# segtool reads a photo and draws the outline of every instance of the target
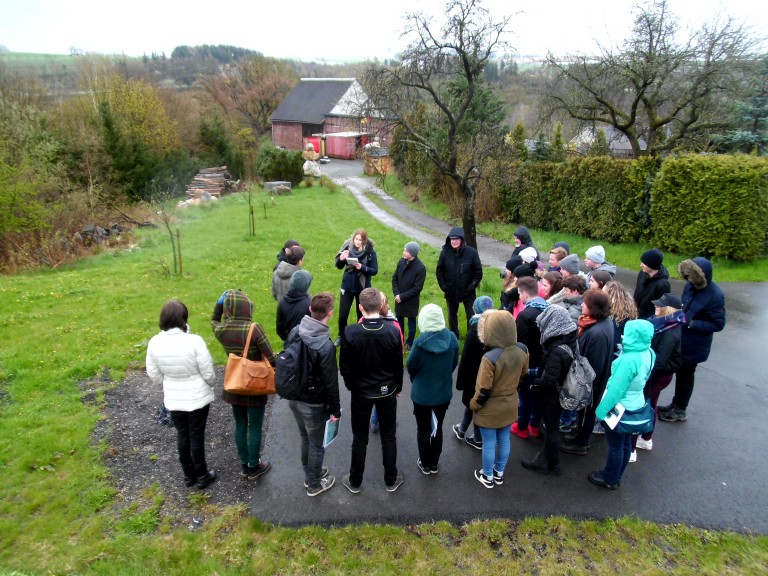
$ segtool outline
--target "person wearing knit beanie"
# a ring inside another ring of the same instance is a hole
[[[494,305],[492,298],[486,295],[483,295],[476,298],[473,304],[473,310],[475,314],[480,315],[486,310],[493,309]]]
[[[580,271],[579,266],[579,259],[578,254],[570,254],[564,258],[560,262],[560,270],[564,277],[571,275],[579,275]]]
[[[519,279],[525,277],[535,277],[535,273],[533,269],[530,264],[523,264],[517,267],[516,267],[513,273],[515,278]]]
[[[594,269],[605,262],[605,251],[603,247],[599,245],[590,247],[585,254],[585,259],[586,265],[590,268]],[[586,261],[590,261],[594,264],[592,264]]]
[[[663,262],[663,253],[658,249],[654,248],[643,253],[640,258],[642,264],[648,267],[650,270],[657,271],[660,269]]]
[[[531,247],[527,247],[521,251],[518,255],[522,258],[523,262],[528,263],[534,263],[537,259],[537,252],[535,248]]]
[[[406,243],[404,249],[410,253],[413,257],[417,257],[419,253],[420,249],[420,247],[418,243],[414,241],[409,241],[411,242]]]
[[[560,247],[564,249],[566,251],[566,255],[570,254],[570,246],[568,242],[562,241],[558,241],[560,242],[555,242],[552,247],[552,249]]]

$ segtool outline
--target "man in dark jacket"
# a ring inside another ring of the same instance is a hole
[[[512,257],[518,255],[526,248],[531,247],[536,251],[536,261],[541,260],[540,255],[532,240],[529,230],[524,226],[520,226],[513,232],[515,247],[512,253]]]
[[[303,317],[310,314],[310,300],[309,289],[313,278],[311,274],[304,270],[298,270],[293,273],[290,279],[288,292],[279,300],[277,308],[276,323],[276,330],[279,337],[285,342],[291,330],[300,323]]]
[[[712,280],[712,263],[701,256],[690,260],[684,260],[677,269],[686,282],[681,299],[685,318],[682,326],[681,343],[682,363],[676,374],[675,393],[671,404],[659,408],[659,419],[671,422],[688,420],[686,411],[694,386],[694,374],[698,364],[707,361],[710,352],[714,333],[723,330],[726,320],[725,304],[723,291]]]
[[[323,445],[326,422],[329,418],[335,422],[341,415],[335,347],[331,339],[328,324],[333,312],[334,299],[332,294],[326,292],[315,295],[310,304],[311,316],[304,316],[299,325],[290,332],[286,344],[289,345],[300,338],[306,348],[300,373],[302,381],[299,399],[289,401],[289,406],[293,413],[302,439],[301,457],[308,497],[315,496],[331,488],[336,478],[328,475],[328,470],[322,466],[324,457],[324,449]]]
[[[638,311],[638,318],[646,319],[654,315],[655,309],[653,302],[671,291],[669,280],[669,274],[663,263],[663,253],[659,250],[654,248],[645,252],[641,255],[641,269],[637,277],[636,287],[633,295]]]
[[[403,389],[403,351],[400,330],[392,323],[380,318],[381,292],[374,288],[366,288],[360,294],[360,310],[363,316],[362,322],[347,326],[341,335],[339,367],[346,387],[351,393],[351,424],[353,436],[350,471],[341,481],[353,494],[359,493],[363,478],[369,433],[369,423],[373,406],[377,410],[382,448],[385,482],[387,491],[394,492],[404,481],[397,468],[396,425],[397,397]]]
[[[392,278],[392,288],[395,299],[395,315],[404,333],[406,328],[404,321],[408,319],[408,333],[404,350],[409,351],[413,345],[416,329],[416,320],[420,307],[420,294],[423,289],[426,276],[426,269],[423,263],[418,258],[420,247],[414,240],[405,245],[402,258],[398,263],[396,270]]]
[[[465,244],[465,235],[463,229],[455,226],[450,232],[440,254],[436,270],[436,274],[439,286],[444,293],[448,310],[449,328],[459,338],[458,317],[459,304],[463,304],[468,323],[472,315],[472,305],[476,297],[476,289],[482,279],[483,272],[479,255],[476,249]]]

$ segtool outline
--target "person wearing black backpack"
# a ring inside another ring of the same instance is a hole
[[[301,460],[305,477],[304,485],[308,496],[312,497],[330,489],[334,485],[335,477],[328,474],[328,470],[323,464],[325,450],[323,446],[326,421],[330,418],[336,421],[341,415],[335,345],[330,338],[328,323],[333,313],[334,299],[332,294],[325,292],[314,295],[310,303],[310,316],[304,316],[299,324],[290,333],[286,341],[286,349],[299,339],[303,348],[298,376],[301,383],[294,399],[289,399],[289,405],[298,426],[301,439]]]

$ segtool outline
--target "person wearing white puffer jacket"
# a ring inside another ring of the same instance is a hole
[[[161,309],[159,325],[162,331],[151,339],[148,345],[146,359],[146,370],[153,383],[163,385],[165,407],[171,412],[171,417],[177,432],[177,447],[186,485],[190,487],[196,484],[202,490],[216,479],[215,469],[209,470],[205,459],[204,434],[210,405],[213,401],[215,376],[213,360],[203,339],[199,336],[188,332],[188,308],[179,300],[170,300]]]

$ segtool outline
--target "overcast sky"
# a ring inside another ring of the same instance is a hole
[[[441,0],[388,0],[381,2],[352,0],[298,1],[232,0],[220,3],[195,0],[134,0],[124,3],[89,0],[0,0],[0,45],[15,52],[68,54],[73,46],[90,53],[137,55],[165,52],[168,57],[178,45],[228,44],[258,51],[268,56],[333,62],[393,57],[405,46],[399,35],[404,26],[403,15],[415,9],[438,15],[445,3]],[[636,2],[624,0],[526,0],[485,0],[484,4],[496,18],[512,15],[510,42],[519,55],[542,55],[547,53],[593,52],[596,39],[604,45],[621,43],[632,23],[631,8]],[[684,26],[697,26],[720,13],[745,21],[757,36],[768,37],[768,3],[764,0],[669,0],[669,6]]]

